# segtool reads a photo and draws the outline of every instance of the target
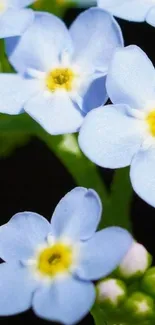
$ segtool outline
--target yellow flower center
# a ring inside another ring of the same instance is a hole
[[[72,249],[69,245],[65,245],[61,243],[58,243],[50,247],[44,249],[40,254],[38,260],[38,268],[40,272],[44,274],[52,277],[58,274],[58,273],[62,273],[68,271],[72,263],[73,259]]]
[[[72,70],[67,68],[56,68],[47,75],[46,81],[46,85],[49,90],[53,92],[57,90],[58,89],[65,89],[66,91],[70,91],[72,88],[72,83],[74,78],[74,74]]]
[[[152,136],[155,137],[155,110],[152,111],[147,115],[146,120],[149,126],[149,130]]]

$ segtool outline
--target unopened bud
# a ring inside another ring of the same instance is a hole
[[[146,292],[154,297],[155,297],[155,267],[151,267],[145,274],[142,280],[142,289]]]
[[[146,319],[147,321],[153,315],[154,311],[154,303],[153,299],[149,296],[143,293],[139,292],[134,292],[126,301],[124,307],[125,308],[127,312],[129,312],[131,317],[138,318],[142,320]]]
[[[119,303],[123,301],[125,299],[126,295],[126,287],[123,281],[116,279],[111,278],[99,282],[97,285],[97,299],[99,303],[105,303],[106,305],[113,306],[115,307],[119,305]]]
[[[138,243],[134,242],[133,244],[124,258],[118,269],[118,272],[120,276],[127,279],[131,277],[137,277],[142,275],[147,269],[151,264],[152,260],[152,258],[151,256],[145,248],[144,246]]]

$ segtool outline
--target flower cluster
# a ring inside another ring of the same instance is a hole
[[[133,243],[130,249],[120,265],[111,276],[99,281],[96,286],[97,290],[97,303],[95,308],[99,309],[101,314],[103,313],[103,318],[107,320],[108,323],[127,324],[137,324],[141,325],[150,324],[154,324],[155,318],[155,291],[154,286],[155,272],[155,268],[151,266],[152,259],[150,255],[145,248],[141,245],[137,243]]]
[[[155,202],[154,190],[155,184],[154,167],[155,119],[154,68],[141,50],[135,46],[123,48],[123,37],[119,26],[111,14],[99,8],[91,8],[78,16],[68,30],[62,21],[50,13],[34,12],[29,25],[20,36],[6,38],[6,51],[10,62],[18,73],[0,73],[0,89],[1,113],[18,114],[24,110],[33,118],[48,132],[53,135],[69,133],[80,131],[79,144],[83,152],[93,161],[100,166],[110,168],[119,168],[131,164],[131,181],[134,189],[145,201],[154,206]],[[109,97],[114,105],[102,107]],[[24,11],[32,14],[32,10],[24,9]],[[101,107],[95,110],[96,107]]]
[[[88,159],[102,167],[114,169],[130,166],[130,175],[132,186],[137,194],[155,208],[155,71],[153,65],[145,53],[136,45],[124,46],[122,31],[114,16],[134,21],[146,21],[155,27],[155,0],[98,0],[95,6],[81,13],[68,29],[62,20],[51,13],[31,10],[28,6],[34,4],[35,0],[0,0],[0,38],[5,38],[5,51],[10,64],[14,69],[13,73],[0,72],[0,113],[15,115],[25,112],[29,115],[50,135],[60,135],[79,132],[78,139],[79,146]],[[37,315],[48,320],[56,321],[70,325],[82,319],[96,302],[107,310],[107,314],[110,321],[126,322],[120,313],[120,308],[125,313],[131,313],[131,321],[155,320],[154,299],[154,268],[149,268],[151,259],[145,248],[135,242],[127,230],[114,226],[96,232],[101,218],[102,206],[100,199],[94,190],[81,187],[77,187],[66,195],[57,206],[50,222],[36,213],[26,212],[15,214],[8,223],[0,227],[0,257],[4,261],[0,266],[0,304],[0,315],[5,316],[25,311],[31,307]],[[76,1],[85,5],[95,5],[95,1]],[[92,282],[108,276],[109,277],[99,282],[96,287]],[[108,98],[112,103],[106,105]],[[119,311],[115,313],[117,306]],[[114,319],[110,318],[113,313]]]

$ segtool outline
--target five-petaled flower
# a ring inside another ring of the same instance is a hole
[[[124,229],[117,227],[110,227],[100,231],[95,232],[100,220],[102,207],[100,200],[96,192],[90,189],[77,187],[66,195],[59,203],[55,210],[50,224],[45,218],[35,213],[29,212],[18,213],[6,224],[0,227],[0,256],[5,262],[0,265],[0,315],[12,315],[26,310],[32,306],[35,313],[39,316],[49,320],[58,321],[67,324],[72,324],[80,320],[89,311],[95,300],[95,288],[91,281],[107,275],[118,266],[132,244],[133,240],[130,234]]]
[[[130,46],[120,50],[116,50],[109,71],[107,81],[107,91],[111,100],[114,104],[92,110],[87,116],[80,133],[79,140],[80,147],[89,158],[97,164],[103,167],[112,168],[119,168],[127,166],[131,164],[130,175],[133,188],[141,198],[151,205],[155,207],[155,70],[153,64],[142,50],[136,46]]]
[[[155,26],[155,0],[97,0],[98,6],[106,10],[115,16],[124,19],[131,21],[141,22],[145,21],[150,24],[150,25]]]
[[[98,8],[91,8],[80,15],[73,23],[69,31],[60,19],[48,13],[36,13],[34,22],[19,39],[13,38],[7,40],[7,51],[10,61],[18,72],[23,75],[15,74],[0,74],[0,100],[1,104],[0,111],[4,113],[13,114],[18,114],[23,109],[37,121],[45,130],[51,134],[60,134],[76,132],[80,127],[87,112],[94,107],[106,102],[107,98],[107,94],[105,88],[105,80],[110,59],[115,49],[123,43],[121,31],[118,25],[111,15]]]
[[[30,9],[23,9],[27,6],[33,3],[36,0],[0,0],[0,38],[4,38],[21,35],[32,22],[34,18],[34,14],[32,10]]]

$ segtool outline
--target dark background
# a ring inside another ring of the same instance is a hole
[[[69,191],[76,186],[75,182],[56,157],[49,150],[46,145],[36,138],[32,138],[30,142],[24,147],[16,149],[10,157],[6,158],[0,159],[0,186],[1,190],[0,203],[0,224],[6,223],[16,212],[25,211],[34,211],[50,219],[55,206],[61,198]],[[136,240],[142,243],[155,258],[155,209],[148,205],[137,196],[134,193],[131,208],[131,218],[133,226],[133,232]],[[122,29],[125,41],[125,45],[136,44],[142,48],[148,55],[155,65],[155,50],[154,46],[155,40],[155,28],[152,27],[145,23],[130,23],[122,20],[118,20]],[[28,324],[30,321],[32,324],[45,325],[49,322],[37,318],[31,310],[22,314],[11,317],[0,317],[0,323],[3,325],[12,325],[13,321],[16,325],[23,324]],[[72,9],[66,13],[65,20],[68,26],[81,10]],[[108,187],[112,179],[113,174],[112,170],[100,169],[101,174],[106,181]],[[89,314],[80,324],[93,324],[93,319]]]

